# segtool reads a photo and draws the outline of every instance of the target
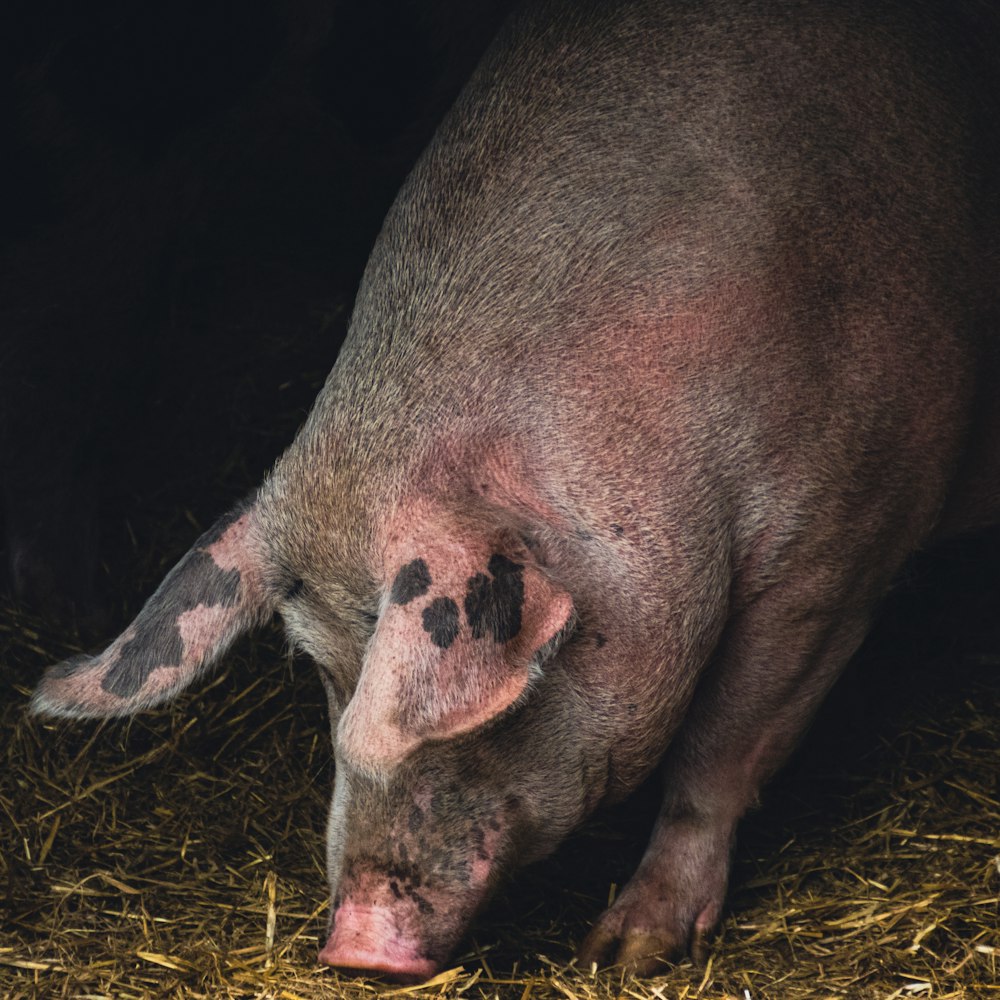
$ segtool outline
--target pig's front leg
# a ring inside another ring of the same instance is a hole
[[[732,621],[714,661],[699,684],[688,716],[663,762],[665,800],[640,867],[615,902],[601,917],[579,950],[580,965],[625,965],[641,975],[655,974],[668,961],[689,952],[698,960],[705,960],[708,937],[718,922],[723,905],[736,826],[741,816],[756,800],[760,786],[783,761],[804,730],[812,714],[864,636],[869,619],[868,608],[816,613],[771,591]]]

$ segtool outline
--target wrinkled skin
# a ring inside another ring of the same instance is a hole
[[[126,633],[103,654],[51,669],[34,700],[48,714],[124,714],[158,702],[199,675],[237,633],[277,610],[292,640],[319,663],[329,695],[338,772],[328,827],[332,922],[322,961],[414,981],[438,970],[504,873],[547,853],[595,807],[620,799],[660,765],[665,802],[638,871],[580,948],[581,960],[654,972],[666,958],[703,950],[722,910],[735,827],[866,633],[880,599],[910,553],[935,539],[996,521],[1000,507],[997,299],[996,81],[980,42],[1000,29],[990,6],[843,2],[793,6],[723,0],[707,4],[532,3],[503,32],[400,194],[367,267],[345,348],[301,433],[252,501],[197,544],[175,586],[169,578]],[[205,574],[204,600],[191,580]]]

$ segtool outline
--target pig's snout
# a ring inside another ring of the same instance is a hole
[[[398,923],[398,912],[388,906],[356,904],[348,901],[343,903],[336,912],[334,926],[327,942],[319,954],[320,961],[349,973],[368,976],[374,973],[398,982],[407,983],[419,983],[431,977],[441,965],[423,954],[420,943],[401,929]]]
[[[351,865],[335,896],[331,931],[319,955],[319,961],[346,972],[369,977],[376,974],[384,978],[409,984],[423,982],[440,970],[466,927],[474,909],[467,898],[468,892],[457,887],[432,889],[415,868],[404,869],[397,865],[359,872]]]
[[[478,910],[486,903],[498,878],[509,843],[514,798],[502,805],[470,799],[461,783],[436,773],[437,785],[413,771],[398,774],[387,789],[350,769],[349,763],[340,761],[330,827],[331,921],[328,939],[319,954],[319,962],[366,976],[375,974],[406,983],[422,982],[441,970],[454,952]]]

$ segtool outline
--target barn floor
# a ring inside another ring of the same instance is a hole
[[[641,792],[627,807],[597,818],[550,860],[524,871],[480,920],[448,970],[426,987],[402,989],[345,979],[314,962],[327,908],[323,868],[323,823],[332,772],[322,690],[309,662],[289,659],[277,628],[239,646],[214,679],[170,708],[122,723],[49,723],[25,718],[26,696],[43,665],[79,650],[74,633],[6,606],[0,609],[4,765],[0,770],[0,996],[7,998],[324,998],[375,994],[481,998],[724,998],[778,1000],[819,997],[932,998],[1000,996],[1000,581],[1000,535],[923,557],[889,600],[880,625],[828,702],[802,747],[743,826],[723,929],[704,968],[684,962],[651,981],[577,970],[568,963],[591,921],[637,863],[655,807],[655,795]],[[252,484],[263,461],[234,452],[226,462],[210,448],[194,464],[213,462],[224,472],[206,480],[199,471],[108,506],[106,574],[114,627],[124,622],[205,522],[180,499],[184,489],[218,511]],[[286,441],[302,414],[300,400],[263,435],[262,454]],[[301,379],[305,402],[322,374]]]

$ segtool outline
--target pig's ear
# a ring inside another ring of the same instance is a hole
[[[401,596],[396,590],[382,614],[356,690],[341,723],[341,737],[356,757],[392,765],[426,740],[448,738],[475,729],[511,707],[541,673],[541,663],[554,653],[575,622],[572,597],[529,559],[520,563],[496,553],[489,560],[486,573],[475,573],[465,581],[464,593],[455,598],[430,591],[421,599],[412,599],[404,587]],[[418,566],[411,574],[418,581],[422,572]],[[401,576],[411,569],[403,566]]]
[[[257,533],[255,507],[244,504],[216,523],[173,568],[133,622],[102,654],[78,656],[48,668],[33,696],[31,711],[48,716],[91,717],[126,715],[166,701],[201,675],[244,631],[268,618],[273,609],[264,584],[262,549]]]

